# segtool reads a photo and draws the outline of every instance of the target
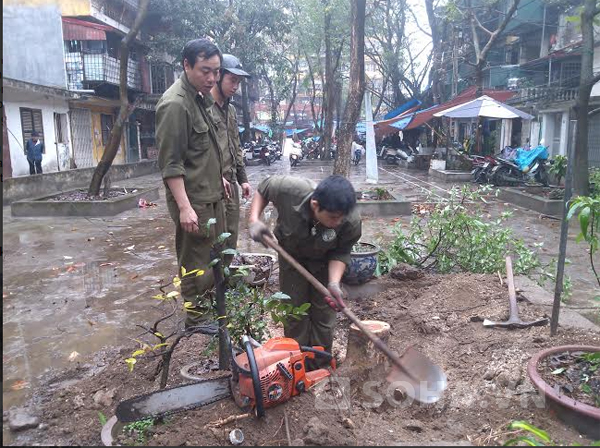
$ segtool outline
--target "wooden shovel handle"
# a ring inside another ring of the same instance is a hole
[[[368,329],[348,308],[345,307],[340,310],[372,341],[374,345],[392,361],[394,365],[403,371],[412,378],[416,379],[406,368],[397,354],[390,350],[385,343]],[[329,296],[331,295],[327,288],[278,244],[270,237],[264,235],[263,239],[267,245],[273,249],[279,254],[291,265],[299,272],[324,296]]]

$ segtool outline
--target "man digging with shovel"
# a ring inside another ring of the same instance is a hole
[[[323,284],[327,284],[329,295],[325,297],[283,257],[279,256],[280,273],[279,278],[281,291],[291,297],[292,303],[296,308],[307,302],[311,304],[307,316],[287,323],[284,328],[285,336],[295,339],[302,346],[323,346],[327,352],[331,353],[337,311],[344,307],[343,296],[340,283],[346,267],[349,263],[352,247],[361,238],[361,219],[355,209],[356,193],[351,183],[345,177],[333,175],[321,181],[317,187],[308,179],[289,176],[271,176],[261,182],[253,198],[249,218],[250,238],[267,246],[264,237],[272,238],[271,232],[260,217],[267,204],[271,201],[279,213],[274,233],[282,247]]]

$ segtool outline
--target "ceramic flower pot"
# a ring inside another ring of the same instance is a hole
[[[542,396],[544,397],[546,406],[553,414],[566,423],[574,427],[580,432],[595,440],[600,440],[600,408],[589,405],[576,400],[558,391],[544,380],[540,374],[542,370],[540,363],[545,359],[552,356],[567,352],[589,352],[591,353],[600,352],[600,347],[571,345],[554,347],[539,352],[532,357],[528,365],[528,374],[532,382]]]
[[[375,272],[377,265],[377,258],[380,248],[373,244],[369,243],[359,242],[355,246],[351,254],[351,262],[347,267],[343,278],[343,282],[349,285],[357,285],[364,284],[372,278]]]

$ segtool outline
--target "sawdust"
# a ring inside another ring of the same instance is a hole
[[[531,355],[547,347],[572,343],[600,346],[600,334],[588,331],[560,329],[559,335],[551,340],[548,327],[535,327],[523,330],[485,329],[482,324],[483,319],[504,320],[508,317],[507,291],[496,276],[462,274],[445,276],[430,275],[414,280],[388,282],[389,288],[370,299],[357,299],[348,304],[361,319],[379,319],[391,324],[390,346],[399,354],[411,345],[426,354],[447,373],[449,385],[443,398],[434,405],[410,404],[375,378],[347,377],[348,365],[342,365],[329,383],[315,391],[296,397],[285,405],[268,410],[265,420],[245,419],[207,431],[204,425],[242,413],[231,400],[225,400],[208,407],[172,416],[163,424],[152,428],[148,435],[147,445],[229,445],[228,434],[233,428],[243,430],[246,445],[288,445],[284,420],[284,407],[288,417],[291,440],[307,444],[338,445],[416,443],[469,441],[474,444],[500,444],[510,438],[505,426],[513,420],[526,420],[548,431],[553,440],[568,444],[589,442],[574,430],[551,417],[526,375],[526,365]],[[17,437],[15,443],[45,443],[91,445],[101,444],[98,411],[110,418],[118,401],[157,389],[157,381],[151,382],[156,362],[137,365],[133,373],[129,373],[123,360],[132,350],[102,352],[95,360],[47,381],[48,387],[39,393],[35,406],[47,428],[28,431]],[[207,338],[198,334],[183,343],[175,353],[168,386],[184,383],[178,372],[182,366],[199,359]],[[339,360],[345,355],[339,351],[345,346],[349,322],[340,315],[334,349]],[[525,321],[544,317],[545,309],[522,300],[519,304],[521,316]],[[115,389],[112,406],[93,403],[95,392]]]

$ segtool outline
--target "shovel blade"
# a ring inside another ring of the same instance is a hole
[[[441,368],[435,364],[424,355],[411,347],[400,357],[402,368],[394,364],[390,373],[388,374],[387,381],[395,385],[413,399],[426,404],[438,402],[447,386],[447,377]]]

